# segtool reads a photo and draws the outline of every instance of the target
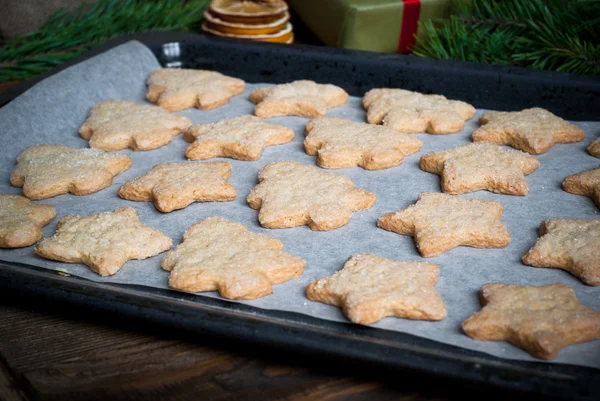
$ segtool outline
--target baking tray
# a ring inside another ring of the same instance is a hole
[[[0,289],[5,292],[36,296],[168,325],[195,332],[240,340],[317,356],[351,360],[386,369],[418,371],[425,374],[567,399],[600,400],[600,370],[570,365],[509,360],[402,333],[324,320],[296,313],[266,310],[238,303],[142,286],[99,283],[28,265],[6,263],[0,267]],[[413,57],[297,45],[291,46],[243,42],[188,34],[152,33],[118,38],[57,69],[0,95],[0,105],[5,104],[44,78],[92,56],[133,39],[146,44],[155,54],[163,66],[212,69],[253,82],[281,83],[301,78],[325,81],[341,86],[354,96],[374,87],[399,87],[429,93],[443,92],[449,97],[473,103],[482,108],[512,110],[535,106],[544,107],[570,120],[597,120],[600,107],[600,83],[596,78],[461,62],[424,59]]]

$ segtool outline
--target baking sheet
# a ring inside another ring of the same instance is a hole
[[[407,333],[501,357],[529,361],[542,361],[505,342],[480,342],[472,340],[462,333],[460,323],[479,309],[478,292],[482,284],[492,282],[537,285],[564,283],[572,287],[582,303],[600,310],[600,287],[589,287],[562,270],[533,268],[522,264],[519,259],[535,242],[540,221],[553,217],[578,218],[599,218],[600,214],[589,198],[565,193],[559,186],[566,175],[598,167],[600,161],[584,151],[588,143],[600,135],[600,122],[575,122],[587,132],[583,143],[556,146],[545,154],[538,156],[542,166],[527,178],[531,190],[525,198],[481,191],[462,196],[497,200],[505,206],[503,220],[511,232],[512,242],[505,249],[479,249],[460,247],[433,258],[421,259],[411,238],[376,228],[376,219],[383,214],[412,205],[421,191],[439,191],[439,177],[420,170],[418,166],[420,154],[471,142],[470,134],[477,126],[477,117],[486,110],[479,110],[461,133],[441,136],[414,134],[424,142],[421,151],[407,157],[401,166],[381,171],[367,171],[360,168],[329,170],[350,177],[356,186],[375,192],[378,201],[370,210],[355,213],[347,226],[328,232],[313,232],[307,227],[273,230],[264,229],[257,223],[257,211],[248,207],[245,198],[257,182],[257,174],[269,161],[292,160],[314,164],[315,158],[305,154],[302,143],[304,126],[309,119],[297,117],[280,117],[267,120],[294,129],[297,137],[288,144],[267,148],[259,161],[251,162],[223,159],[232,163],[233,171],[230,182],[237,190],[236,201],[221,203],[195,203],[182,210],[164,214],[157,212],[151,202],[134,202],[120,199],[117,194],[119,187],[128,180],[145,173],[159,162],[185,161],[184,153],[188,144],[180,135],[165,147],[145,152],[120,151],[132,157],[133,165],[131,169],[115,177],[113,185],[95,194],[79,197],[68,194],[41,201],[58,207],[58,217],[44,229],[44,236],[52,236],[59,218],[67,214],[90,214],[97,211],[108,211],[126,205],[135,207],[144,223],[159,229],[174,240],[174,246],[180,243],[183,232],[191,225],[207,217],[217,215],[245,224],[251,231],[265,233],[283,241],[286,252],[303,257],[308,263],[300,278],[275,286],[273,294],[260,299],[241,302],[260,308],[296,312],[333,321],[348,322],[338,308],[310,301],[303,294],[309,281],[329,275],[340,269],[351,254],[366,252],[397,260],[427,260],[439,265],[441,271],[437,289],[447,306],[448,316],[440,322],[414,321],[388,317],[372,326]],[[59,143],[74,147],[87,147],[87,142],[79,136],[78,130],[94,103],[110,99],[144,101],[147,75],[160,66],[150,50],[139,42],[129,42],[63,71],[43,81],[0,110],[0,132],[3,138],[4,156],[0,162],[0,193],[21,194],[21,189],[12,187],[8,180],[18,154],[29,146],[45,143]],[[141,261],[130,261],[114,276],[102,279],[83,265],[54,262],[36,256],[30,248],[0,251],[0,260],[24,263],[65,272],[96,281],[133,284],[167,288],[168,273],[160,269],[161,255]],[[246,98],[253,89],[268,84],[248,84],[245,93],[232,99],[228,105],[211,111],[186,110],[178,113],[200,123],[252,113],[254,106]],[[564,348],[553,362],[600,368],[600,340]],[[350,97],[346,106],[329,110],[327,115],[365,121],[360,98]],[[204,293],[197,296],[218,297],[217,293]]]

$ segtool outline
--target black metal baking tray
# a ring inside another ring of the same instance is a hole
[[[418,372],[425,376],[440,377],[566,399],[583,400],[600,400],[600,370],[570,365],[509,360],[402,333],[324,320],[296,313],[266,310],[238,303],[141,286],[99,283],[28,265],[2,262],[0,266],[0,291],[61,301],[91,309],[115,312],[122,316],[138,318],[190,331],[256,343],[275,348],[311,354],[316,357],[355,361],[392,370]],[[333,83],[358,96],[374,87],[399,87],[429,93],[442,93],[451,98],[467,101],[479,108],[510,110],[541,106],[571,120],[597,120],[600,107],[600,82],[594,77],[574,76],[569,74],[450,61],[423,59],[415,57],[297,45],[283,45],[235,41],[192,34],[150,33],[117,38],[75,60],[31,81],[18,86],[0,96],[0,105],[5,104],[44,78],[94,55],[132,39],[140,40],[152,50],[163,66],[212,69],[250,81],[279,83],[302,78]]]

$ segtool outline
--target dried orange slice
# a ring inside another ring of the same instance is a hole
[[[292,24],[288,22],[283,30],[271,34],[255,35],[227,34],[207,27],[206,21],[202,25],[202,29],[207,33],[218,36],[225,37],[233,38],[254,40],[261,41],[283,43],[293,43],[294,35],[293,36]]]
[[[282,0],[213,0],[209,8],[212,15],[220,20],[228,22],[250,24],[268,24],[282,18],[288,10],[287,4]]]
[[[283,17],[268,24],[261,24],[253,25],[238,23],[224,21],[212,15],[209,11],[204,11],[204,20],[207,28],[227,34],[248,35],[261,35],[277,33],[285,28],[290,16],[288,12],[285,12]]]

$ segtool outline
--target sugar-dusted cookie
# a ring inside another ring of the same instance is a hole
[[[485,143],[471,143],[453,148],[430,153],[422,156],[420,160],[420,168],[425,171],[439,175],[441,179],[441,187],[444,192],[452,194],[460,194],[482,190],[486,190],[496,193],[514,195],[526,195],[528,191],[528,185],[524,176],[530,174],[539,167],[539,161],[534,157],[526,153],[497,145]]]
[[[28,198],[22,196],[5,194],[0,194],[0,248],[13,248],[30,246],[42,238],[42,228],[55,218],[56,214],[56,210],[52,205],[38,204],[32,204]]]
[[[583,130],[544,109],[538,108],[533,108],[515,112],[489,112],[484,114],[479,121],[482,126],[472,133],[473,141],[487,142],[497,144],[505,144],[532,154],[540,154],[546,152],[556,143],[569,143],[582,141],[586,135]]]
[[[227,162],[211,162],[203,163],[183,162],[181,163],[163,163],[155,165],[148,173],[133,179],[124,184],[119,190],[118,194],[122,198],[135,201],[152,201],[157,209],[162,212],[169,212],[186,207],[194,202],[233,201],[236,196],[236,190],[227,181],[231,174],[231,165]]]
[[[260,172],[258,177],[259,183],[250,193],[247,198],[249,205],[254,209],[260,209],[258,217],[260,224],[267,228],[286,228],[307,225],[313,230],[326,231],[341,227],[349,222],[353,212],[370,208],[375,202],[376,198],[374,194],[363,189],[356,188],[350,179],[342,175],[322,171],[316,167],[297,162],[285,161],[268,163]]]
[[[261,117],[269,117],[291,115],[315,118],[325,115],[328,108],[340,106],[344,105],[347,101],[348,95],[344,90],[336,86],[329,84],[318,84],[313,81],[305,80],[300,80],[289,83],[257,89],[250,94],[250,101],[256,104],[254,115]]]
[[[170,111],[175,111],[195,107],[204,110],[211,109],[227,104],[231,97],[242,93],[245,88],[245,82],[240,79],[227,76],[213,71],[186,69],[165,68],[154,71],[147,80],[148,87],[146,98],[157,105]]]
[[[259,160],[265,147],[287,143],[293,139],[295,134],[292,129],[282,126],[268,123],[255,116],[244,115],[237,117],[223,120],[213,123],[199,124],[191,127],[184,133],[184,139],[192,144],[186,149],[186,158],[193,160],[202,160],[217,157],[228,157],[240,160]]]
[[[461,101],[450,100],[440,95],[425,95],[421,93],[400,89],[388,89],[381,88],[368,91],[363,98],[363,105],[367,111],[367,121],[372,124],[382,124],[398,131],[407,133],[424,132],[432,134],[446,134],[458,132],[464,128],[465,121],[471,119],[475,114],[475,108],[469,104]]]
[[[537,267],[560,268],[579,278],[586,284],[592,286],[600,286],[600,219],[572,219],[554,218],[542,222],[539,229],[540,237],[534,246],[521,258],[525,264]]]
[[[564,190],[570,193],[587,196],[591,198],[600,209],[600,168],[591,170],[571,175],[565,178],[562,184]]]
[[[169,249],[172,244],[171,239],[154,228],[142,224],[135,209],[130,207],[121,207],[111,212],[98,212],[89,216],[67,215],[58,222],[57,231],[52,237],[46,238],[39,242],[34,249],[36,254],[49,259],[70,263],[82,263],[101,276],[114,275],[130,259],[145,259],[156,255]]]
[[[157,106],[141,105],[134,102],[117,100],[110,100],[96,104],[91,110],[88,118],[79,130],[81,136],[89,141],[89,146],[107,151],[118,150],[128,148],[135,150],[151,150],[168,144],[172,138],[182,132],[192,124],[191,119],[173,114]]]
[[[542,286],[527,286],[493,283],[482,285],[480,299],[483,309],[462,322],[463,331],[470,337],[477,340],[507,341],[525,350],[535,357],[552,360],[563,347],[600,338],[600,312],[585,306],[578,302],[575,292],[565,284],[554,284]]]
[[[333,275],[311,282],[306,291],[306,298],[343,308],[343,312],[352,322],[366,325],[374,323],[386,317],[391,316],[417,320],[442,320],[446,315],[446,307],[434,287],[438,279],[439,269],[436,264],[425,262],[402,262],[368,254],[358,254],[350,257],[342,269]]]
[[[355,122],[344,118],[321,117],[310,121],[306,126],[304,146],[307,154],[317,156],[317,164],[323,168],[342,168],[359,166],[368,170],[378,170],[400,165],[404,157],[418,151],[423,144],[418,138],[394,131],[390,128]]]
[[[306,263],[303,259],[283,252],[283,245],[281,241],[263,234],[250,233],[244,225],[229,221],[221,217],[211,217],[191,226],[184,234],[182,243],[164,256],[161,268],[170,272],[169,287],[190,292],[218,291],[222,297],[230,299],[254,299],[270,294],[274,285],[299,277],[304,269]]]
[[[591,142],[588,148],[589,153],[594,156],[600,158],[600,138],[599,138],[592,142]]]
[[[128,169],[131,165],[131,159],[125,155],[104,152],[93,149],[76,149],[61,145],[37,145],[28,148],[17,157],[17,164],[10,177],[11,184],[18,187],[23,187],[23,194],[30,199],[43,199],[66,193],[71,193],[75,195],[85,195],[93,193],[110,186],[114,176]]]
[[[404,209],[381,216],[376,224],[383,229],[403,235],[413,236],[417,247],[423,257],[433,257],[461,245],[479,248],[502,248],[508,245],[511,238],[508,229],[500,220],[503,212],[503,205],[494,201],[479,199],[466,199],[459,196],[428,192],[420,193],[416,204]]]

